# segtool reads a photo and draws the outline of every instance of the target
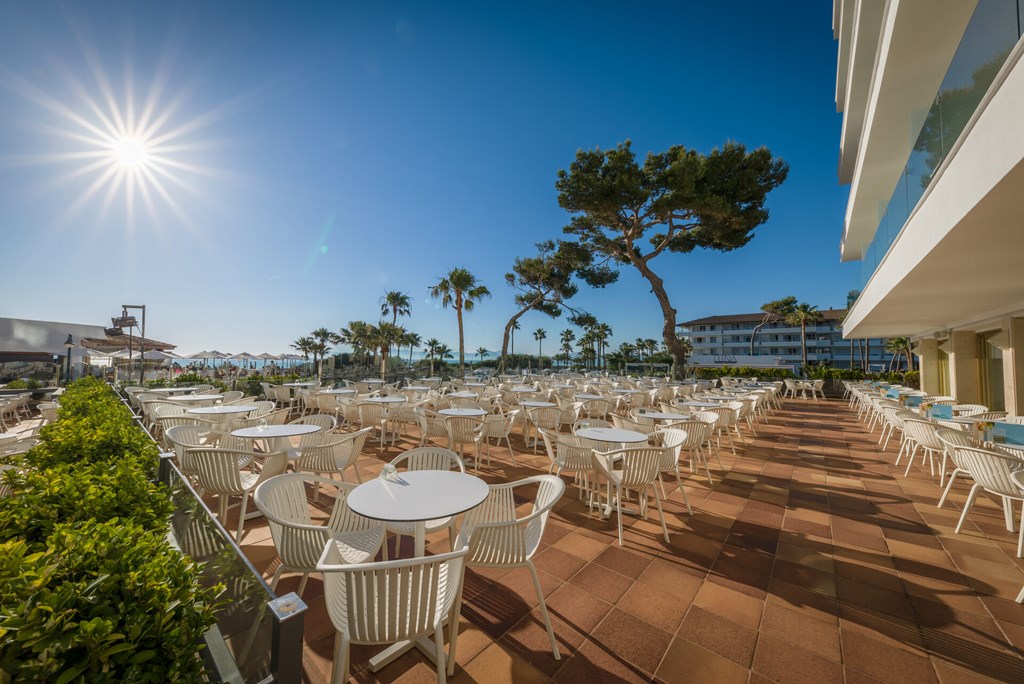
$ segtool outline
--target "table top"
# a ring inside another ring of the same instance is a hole
[[[519,403],[520,406],[531,408],[550,408],[557,407],[557,404],[549,402],[539,401],[524,401]]]
[[[472,392],[456,392],[445,395],[445,397],[465,399],[478,399],[480,396]]]
[[[246,413],[258,408],[254,405],[250,404],[242,404],[238,405],[229,405],[205,407],[201,407],[189,409],[186,412],[190,414],[205,415],[215,415],[241,413]]]
[[[514,393],[535,392],[536,390],[532,387],[514,387],[510,390]]]
[[[437,414],[447,416],[480,417],[487,415],[487,411],[481,409],[467,408],[448,408],[439,410]]]
[[[193,402],[212,401],[224,398],[219,394],[195,394],[193,395],[175,397],[169,397],[167,400],[177,402]]]
[[[610,393],[621,394],[632,394],[645,393],[645,390],[631,389],[613,389]]]
[[[147,390],[147,392],[158,393],[162,393],[171,394],[181,392],[191,392],[195,391],[195,387],[167,387],[165,388],[156,388]]]
[[[582,393],[584,394],[578,394],[574,395],[574,398],[584,400],[600,400],[605,398],[600,395]]]
[[[648,435],[635,431],[612,428],[586,428],[576,432],[576,436],[596,441],[616,443],[635,443],[646,442],[648,439]]]
[[[384,380],[376,378],[370,378],[359,381],[368,384],[384,384],[385,382]]]
[[[665,412],[645,412],[638,414],[641,417],[649,418],[655,420],[688,420],[689,416],[684,414]]]
[[[696,401],[688,401],[686,402],[677,402],[677,406],[684,406],[702,408],[719,408],[719,403]]]
[[[237,429],[231,432],[232,436],[255,439],[264,438],[273,438],[297,436],[318,432],[322,429],[318,425],[295,424],[289,424],[285,425],[271,425],[260,427],[260,426]]]
[[[466,382],[463,386],[470,387],[487,387],[487,383],[471,382]]]
[[[293,382],[291,383],[283,383],[282,386],[289,387],[311,387],[317,384],[314,382]]]
[[[352,394],[356,394],[357,390],[354,388],[341,388],[337,389],[331,389],[318,391],[317,394],[332,394],[337,395]]]
[[[402,390],[421,391],[429,391],[431,388],[427,386],[415,385],[410,385],[402,388]]]
[[[405,403],[408,399],[403,396],[388,396],[386,397],[372,397],[361,400],[364,402],[371,403],[390,404]]]
[[[452,471],[421,470],[399,472],[396,480],[392,481],[379,477],[364,483],[352,490],[346,500],[349,507],[358,514],[371,519],[395,522],[416,522],[437,519],[459,514],[480,505],[488,496],[489,488],[483,480],[474,476]]]

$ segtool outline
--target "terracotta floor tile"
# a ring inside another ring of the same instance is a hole
[[[823,621],[776,603],[770,602],[766,604],[759,632],[775,635],[818,655],[836,661],[841,661],[840,640],[838,626]]]
[[[748,681],[749,670],[682,637],[675,637],[656,673],[657,680],[669,684],[743,684]]]
[[[549,611],[583,633],[588,634],[593,630],[611,609],[611,604],[601,600],[589,593],[567,582],[546,599]]]
[[[681,622],[691,602],[664,590],[641,582],[635,582],[616,603],[616,607],[642,619],[647,622],[669,633],[674,633]]]
[[[740,665],[747,667],[751,665],[758,636],[757,632],[702,608],[698,606],[692,606],[678,630],[678,635]]]
[[[549,678],[526,661],[500,644],[496,643],[491,645],[475,658],[462,670],[456,672],[453,682],[478,682],[490,684],[523,684],[548,682]]]
[[[575,532],[572,532],[559,540],[557,544],[557,548],[562,551],[587,561],[591,561],[606,548],[608,544]]]
[[[825,658],[783,639],[781,634],[763,631],[758,641],[753,666],[753,670],[772,680],[790,682],[794,684],[843,684],[843,669],[839,662]]]
[[[712,583],[705,583],[697,593],[693,604],[752,629],[757,629],[760,623],[764,602],[726,587]]]
[[[534,557],[534,564],[537,570],[545,572],[564,581],[569,579],[585,565],[585,561],[553,546],[546,549]]]
[[[672,635],[624,611],[614,608],[593,632],[591,640],[607,649],[635,667],[653,675],[672,639]]]
[[[620,599],[633,583],[632,579],[608,569],[595,563],[589,563],[569,580],[571,584],[609,603],[613,604]]]
[[[881,681],[896,684],[937,682],[935,674],[929,658],[853,632],[845,631],[841,635],[844,664],[848,668],[861,671]]]
[[[615,546],[610,546],[598,555],[594,561],[602,566],[632,579],[636,579],[650,564],[653,559],[632,551]]]
[[[555,675],[554,681],[563,684],[594,684],[606,682],[617,684],[637,684],[650,682],[650,675],[623,660],[619,655],[599,644],[588,640],[580,648]]]

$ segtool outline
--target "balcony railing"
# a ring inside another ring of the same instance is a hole
[[[861,270],[862,288],[869,281],[927,189],[940,165],[955,148],[956,143],[1021,35],[1021,17],[1024,12],[1024,0],[980,0],[949,66],[938,93],[924,118],[915,119],[920,128],[911,152],[872,239],[862,259]]]

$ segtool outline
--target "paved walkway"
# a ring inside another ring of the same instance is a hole
[[[897,446],[884,453],[842,402],[790,400],[737,456],[723,450],[724,473],[713,467],[714,486],[695,476],[685,482],[695,516],[688,517],[673,483],[666,510],[672,542],[665,544],[656,521],[626,517],[625,546],[618,547],[614,522],[590,518],[570,485],[552,517],[536,562],[562,653],[560,662],[551,656],[528,571],[467,571],[455,681],[461,682],[739,682],[894,682],[1024,681],[1024,607],[1013,601],[1024,582],[1024,563],[1015,557],[1016,536],[1005,529],[1000,508],[991,500],[980,501],[962,535],[952,533],[968,487],[959,486],[944,509],[935,508],[940,489],[924,469],[905,477],[893,467]],[[312,682],[329,681],[334,633],[327,617],[319,577],[312,576],[303,595],[310,607],[306,625],[306,678]],[[375,675],[364,668],[375,648],[353,647],[354,681],[434,681],[434,667],[416,652],[410,653]],[[530,452],[514,437],[519,467],[513,468],[506,449],[492,447],[493,468],[481,472],[488,481],[505,481],[547,470],[547,458]],[[254,520],[242,546],[268,578],[277,563],[266,525]],[[408,440],[379,457],[369,445],[361,461],[366,476],[375,476],[382,462],[419,441]],[[447,551],[446,535],[432,537],[431,551]],[[285,575],[279,590],[296,590],[298,575]]]

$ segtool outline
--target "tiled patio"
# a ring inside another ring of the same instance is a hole
[[[897,446],[884,453],[842,402],[790,400],[737,456],[723,451],[724,474],[713,467],[715,486],[695,476],[686,481],[694,515],[688,517],[673,483],[667,510],[672,542],[666,546],[657,523],[626,516],[625,546],[617,545],[614,522],[590,518],[571,485],[552,516],[536,563],[562,653],[560,662],[552,659],[528,571],[467,571],[455,679],[461,682],[735,682],[911,682],[1024,681],[1024,607],[1013,601],[1024,582],[1024,562],[1015,558],[1016,536],[1005,530],[1001,510],[990,498],[977,504],[962,535],[952,534],[967,487],[959,486],[945,509],[936,509],[939,487],[922,469],[905,478],[893,466]],[[313,575],[303,595],[307,603],[305,674],[309,682],[329,681],[334,633],[327,616],[319,577]],[[355,681],[434,681],[434,667],[415,650],[373,675],[365,663],[378,648],[354,647],[351,662]],[[493,466],[481,475],[492,481],[506,481],[547,470],[547,457],[526,452],[520,437],[513,441],[520,467],[513,468],[505,448],[492,448]],[[268,578],[277,562],[265,523],[255,520],[242,545]],[[362,458],[365,476],[375,476],[381,462],[417,442],[409,441],[375,459],[376,447],[367,447]],[[299,575],[285,575],[280,590],[296,590]],[[446,551],[449,543],[443,533],[433,538],[432,550]]]

